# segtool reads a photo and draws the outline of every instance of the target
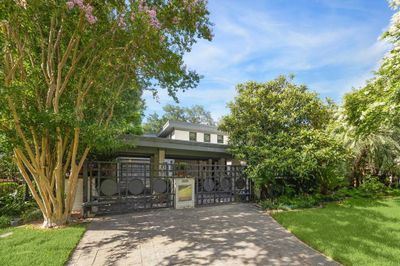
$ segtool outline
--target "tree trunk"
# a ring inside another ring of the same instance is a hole
[[[79,173],[88,154],[90,148],[86,148],[78,160],[78,155],[79,135],[80,131],[77,127],[74,131],[72,140],[68,142],[68,131],[62,137],[61,130],[57,129],[57,142],[51,145],[48,134],[43,134],[41,138],[41,145],[38,145],[38,138],[33,129],[32,132],[34,146],[33,150],[29,145],[15,148],[14,153],[17,165],[42,213],[44,218],[43,227],[47,228],[52,227],[65,225],[69,220],[75,198]],[[68,187],[65,191],[65,183],[68,176]]]

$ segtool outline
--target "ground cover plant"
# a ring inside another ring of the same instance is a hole
[[[0,236],[5,234],[9,236],[0,238],[0,265],[16,266],[23,265],[64,265],[85,231],[85,225],[76,225],[60,228],[56,228],[49,230],[45,230],[31,225],[29,226],[12,227],[4,229],[0,229]]]
[[[396,197],[376,199],[358,197],[334,203],[327,204],[325,208],[317,208],[295,211],[276,212],[272,214],[276,220],[299,238],[306,243],[337,261],[346,265],[400,265],[400,231],[398,230],[400,221],[400,198]]]

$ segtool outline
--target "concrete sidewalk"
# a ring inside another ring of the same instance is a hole
[[[228,205],[181,210],[163,209],[97,218],[90,225],[74,253],[68,265],[184,265],[222,265],[226,266],[237,265],[339,265],[304,244],[284,229],[269,216],[251,204],[232,204]]]

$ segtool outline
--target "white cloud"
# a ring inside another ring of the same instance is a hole
[[[341,13],[326,18],[318,15],[318,19],[311,17],[297,20],[275,10],[261,9],[251,5],[239,6],[244,2],[223,1],[219,0],[215,2],[210,2],[213,22],[215,23],[215,39],[211,42],[201,41],[193,47],[192,52],[184,57],[189,68],[194,69],[204,76],[198,88],[182,93],[178,93],[181,105],[188,106],[195,104],[201,104],[211,111],[216,119],[227,112],[226,104],[234,98],[236,84],[250,80],[265,81],[274,77],[278,74],[295,73],[297,78],[324,95],[334,95],[338,98],[352,87],[360,87],[364,81],[372,76],[372,71],[377,68],[379,62],[389,45],[376,40],[379,34],[367,21],[342,22]],[[369,10],[352,3],[343,4],[340,0],[333,2],[323,0],[321,5],[337,9],[342,9],[373,14],[374,10]],[[148,112],[156,111],[160,112],[166,103],[174,103],[165,91],[159,94],[160,103],[156,103],[149,95],[145,94],[149,107]]]

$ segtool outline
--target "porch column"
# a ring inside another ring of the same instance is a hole
[[[151,161],[153,173],[154,176],[162,174],[158,172],[162,169],[162,165],[165,161],[165,150],[163,149],[158,149],[151,158]]]

